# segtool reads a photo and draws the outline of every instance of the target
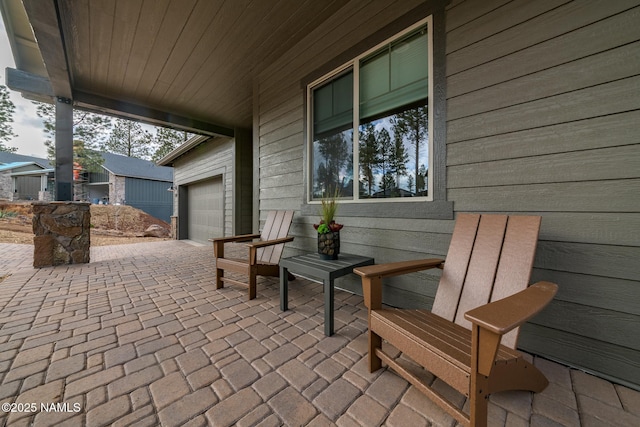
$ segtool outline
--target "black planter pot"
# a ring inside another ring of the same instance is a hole
[[[330,260],[337,260],[340,250],[340,231],[327,232],[329,233],[318,234],[318,252],[321,259]]]

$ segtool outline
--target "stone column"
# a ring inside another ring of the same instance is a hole
[[[65,264],[88,263],[90,259],[90,204],[82,202],[64,202],[36,202],[32,203],[33,213],[34,251],[34,267],[38,268]]]

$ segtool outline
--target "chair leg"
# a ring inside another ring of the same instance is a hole
[[[220,289],[224,286],[222,278],[224,277],[224,270],[222,269],[216,269],[216,289]]]
[[[254,272],[250,272],[249,277],[249,298],[247,299],[251,300],[256,298],[256,291],[257,281],[256,276],[257,276]]]
[[[382,367],[382,360],[378,357],[377,352],[379,348],[381,351],[382,341],[380,336],[376,334],[369,329],[369,367],[371,374]]]
[[[470,423],[471,427],[486,427],[488,421],[489,383],[488,378],[481,374],[476,373],[474,378],[472,378],[469,397],[470,401]]]
[[[513,363],[503,364],[497,364],[493,366],[490,383],[490,393],[508,390],[523,390],[538,393],[544,390],[548,384],[548,380],[540,370],[532,364],[521,358]]]

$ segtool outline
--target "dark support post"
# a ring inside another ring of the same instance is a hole
[[[73,201],[73,106],[71,100],[66,98],[58,97],[56,101],[55,159],[56,197],[56,201]]]

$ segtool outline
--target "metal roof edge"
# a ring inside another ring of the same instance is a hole
[[[12,162],[4,164],[0,164],[0,170],[9,170],[26,166],[33,165],[40,167],[43,167],[35,162],[31,161],[22,162],[18,161],[19,162]]]
[[[43,175],[55,172],[55,169],[43,169],[39,170],[35,170],[11,173],[10,176],[26,176]]]

